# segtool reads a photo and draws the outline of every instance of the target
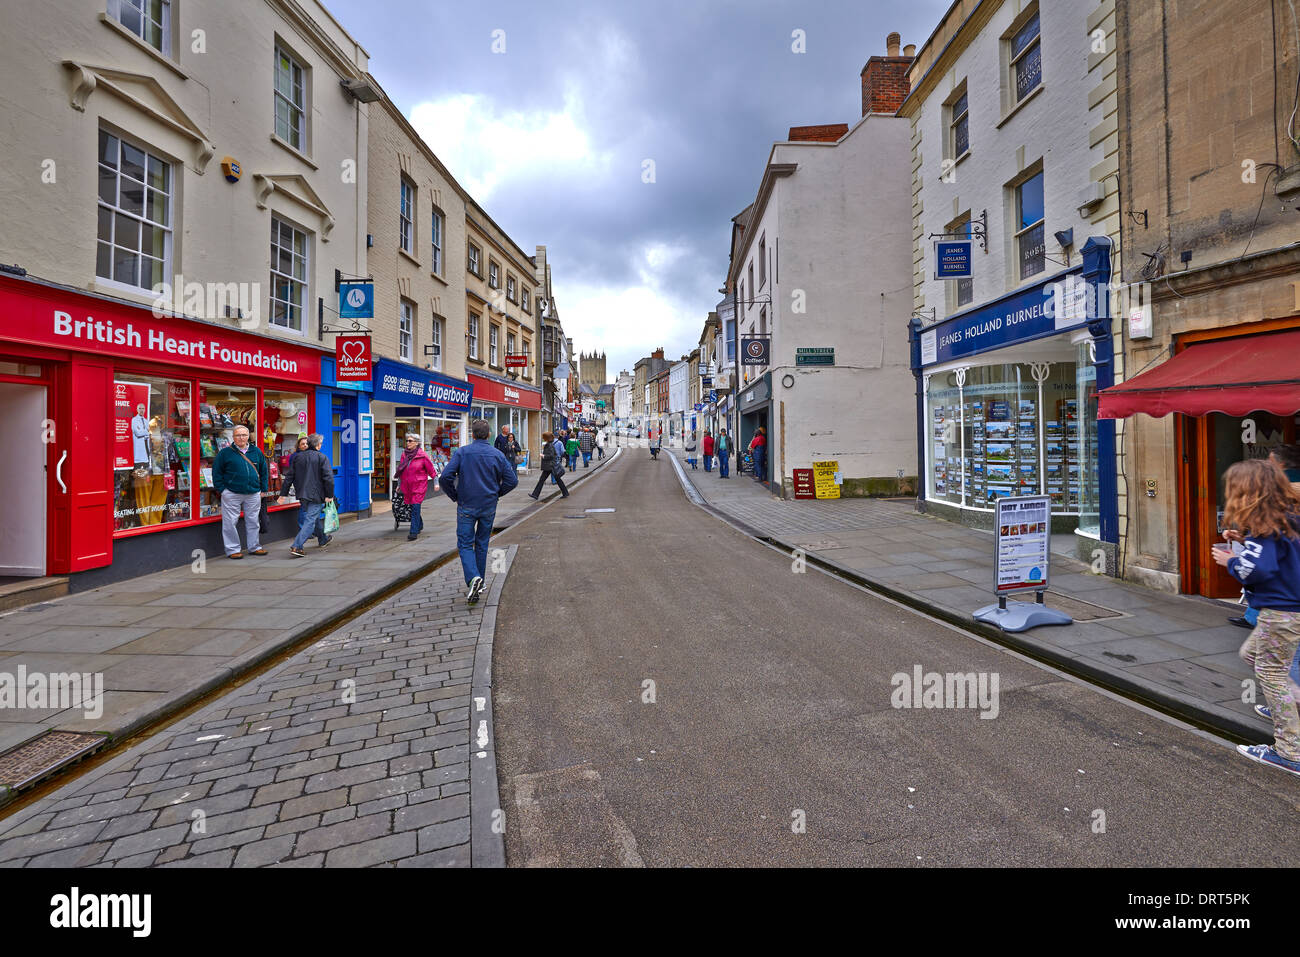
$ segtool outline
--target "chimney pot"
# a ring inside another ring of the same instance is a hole
[[[903,49],[903,55],[909,57],[915,57],[916,48],[916,44],[908,44]]]
[[[895,57],[899,56],[899,52],[901,41],[901,35],[897,32],[891,32],[886,39],[887,55],[891,57]]]

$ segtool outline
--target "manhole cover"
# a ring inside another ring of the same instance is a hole
[[[1084,601],[1054,593],[1049,591],[1046,595],[1046,603],[1047,607],[1061,610],[1068,614],[1076,621],[1086,621],[1109,618],[1122,617],[1123,613]]]
[[[35,739],[17,747],[0,756],[0,785],[16,790],[28,785],[66,764],[83,756],[96,749],[107,741],[107,737],[95,734],[49,731]]]

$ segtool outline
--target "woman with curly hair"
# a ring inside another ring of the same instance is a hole
[[[1251,607],[1258,609],[1258,622],[1242,647],[1240,656],[1254,667],[1274,724],[1274,745],[1240,745],[1238,750],[1249,758],[1300,775],[1300,712],[1297,707],[1297,690],[1287,675],[1300,642],[1300,516],[1300,500],[1278,463],[1265,459],[1253,459],[1233,464],[1225,473],[1224,538],[1241,543],[1241,554],[1234,555],[1231,547],[1215,547],[1212,558],[1248,589]]]

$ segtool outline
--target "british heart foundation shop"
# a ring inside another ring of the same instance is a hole
[[[197,549],[211,559],[222,557],[219,496],[212,486],[212,468],[217,451],[231,443],[235,427],[243,425],[270,463],[270,503],[283,482],[282,472],[299,436],[315,431],[314,399],[325,351],[191,319],[155,316],[147,309],[29,280],[0,277],[0,449],[0,578],[70,575],[74,591],[192,562]],[[297,505],[270,506],[267,542],[291,536],[296,529]]]

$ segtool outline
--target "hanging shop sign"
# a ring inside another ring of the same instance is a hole
[[[507,354],[505,357],[505,368],[509,369],[518,368],[527,368],[529,361],[529,356],[526,354]]]
[[[967,240],[942,240],[934,242],[935,258],[935,279],[971,278],[973,274],[972,259],[973,241]]]
[[[339,335],[336,340],[336,381],[354,382],[370,380],[373,374],[370,335]]]
[[[373,392],[374,400],[404,403],[418,402],[427,407],[454,412],[467,412],[471,406],[474,389],[470,383],[436,372],[421,369],[381,357],[374,365]]]
[[[797,468],[793,470],[794,499],[813,499],[817,497],[815,488],[814,469],[806,468]]]
[[[764,366],[768,364],[770,345],[770,339],[766,337],[741,337],[741,355],[742,365]]]
[[[833,347],[798,347],[796,351],[796,366],[834,366],[835,351]]]
[[[838,499],[840,495],[840,473],[838,461],[834,460],[813,462],[813,475],[816,499]]]
[[[339,287],[339,307],[338,314],[341,319],[369,319],[374,317],[374,282],[340,282]]]

